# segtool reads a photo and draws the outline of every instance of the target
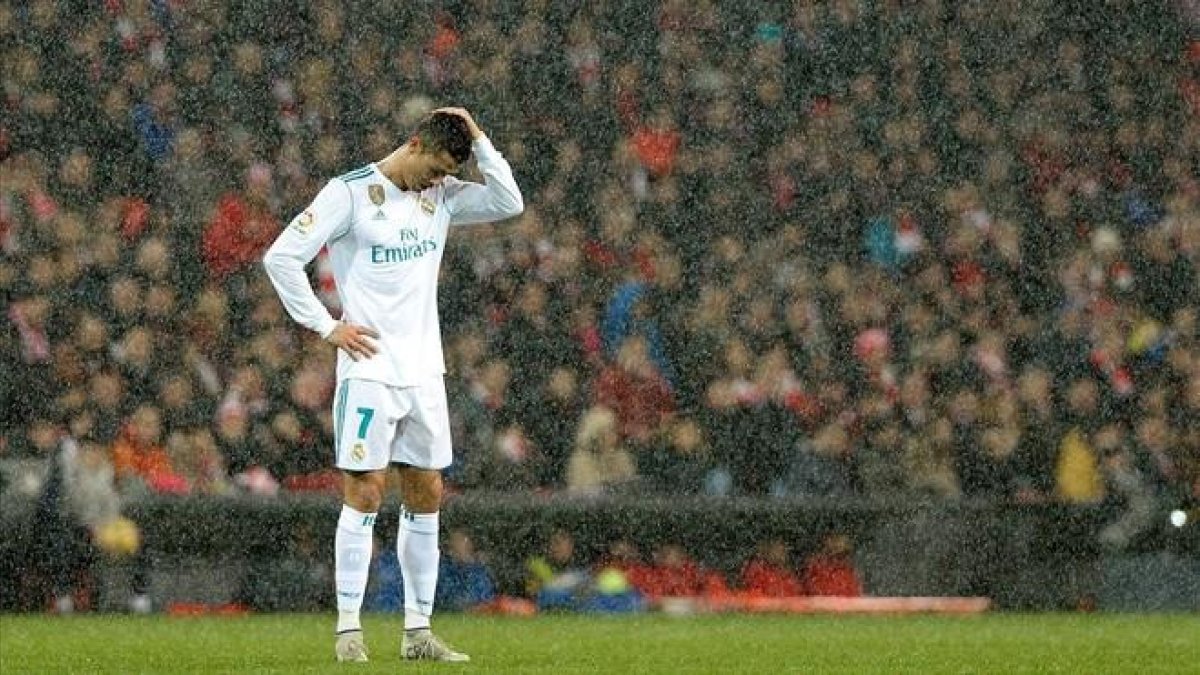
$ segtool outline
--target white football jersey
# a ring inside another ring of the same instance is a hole
[[[400,190],[373,163],[329,181],[307,209],[293,219],[265,254],[264,266],[287,311],[299,323],[325,337],[338,325],[316,295],[303,268],[327,245],[343,313],[342,320],[377,330],[377,355],[357,362],[339,349],[337,380],[352,378],[378,381],[394,386],[411,386],[445,372],[437,307],[437,287],[440,265],[450,225],[492,222],[522,213],[523,199],[506,160],[485,136],[473,142],[473,151],[486,184],[466,182],[447,175],[441,183],[420,192]]]

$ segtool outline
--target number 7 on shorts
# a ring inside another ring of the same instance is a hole
[[[357,434],[357,438],[361,440],[365,440],[367,431],[372,420],[375,412],[374,408],[360,407],[355,410],[360,416],[360,420]]]

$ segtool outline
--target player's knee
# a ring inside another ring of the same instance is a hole
[[[443,494],[443,488],[440,473],[433,471],[423,471],[413,470],[406,473],[403,482],[403,500],[406,508],[417,513],[432,513],[439,510]]]
[[[352,508],[363,513],[376,513],[380,508],[383,500],[384,482],[381,476],[377,477],[371,474],[347,474],[344,483],[344,501]]]
[[[381,507],[382,501],[382,495],[380,491],[372,487],[366,487],[362,489],[345,495],[345,499],[346,503],[356,510],[363,513],[377,513]]]

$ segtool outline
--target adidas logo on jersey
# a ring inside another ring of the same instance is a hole
[[[386,220],[387,218],[383,210],[378,208],[372,219],[375,220]]]

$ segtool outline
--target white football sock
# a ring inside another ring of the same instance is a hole
[[[439,513],[423,514],[412,513],[402,509],[397,545],[397,550],[404,582],[405,630],[429,628],[438,576],[440,555],[438,545]]]
[[[343,505],[335,536],[335,581],[338,613],[337,632],[361,629],[360,612],[367,583],[372,554],[373,530],[376,514],[359,512],[347,505]]]

